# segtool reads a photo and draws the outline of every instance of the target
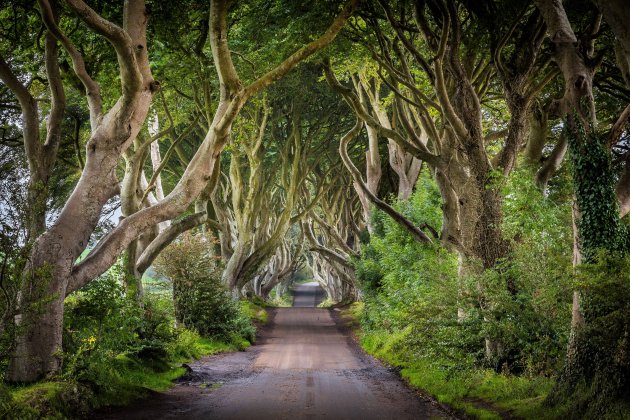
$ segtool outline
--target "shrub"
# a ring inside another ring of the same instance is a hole
[[[512,239],[513,251],[505,261],[479,275],[462,278],[458,276],[456,256],[438,245],[425,245],[414,241],[402,228],[378,211],[373,213],[373,220],[378,228],[355,262],[357,277],[366,295],[366,308],[362,322],[364,332],[377,334],[383,332],[401,342],[396,348],[428,363],[452,370],[470,369],[489,365],[499,371],[507,368],[511,373],[524,372],[533,375],[552,375],[560,366],[565,354],[570,322],[571,286],[571,250],[570,208],[540,194],[526,172],[518,172],[510,182],[510,193],[505,199],[506,212],[504,234]],[[422,178],[417,185],[417,190],[407,203],[397,203],[398,209],[418,225],[427,223],[439,231],[441,220],[440,199],[432,180]],[[486,359],[483,342],[486,338],[499,342],[503,351],[493,360]],[[511,293],[505,285],[515,284],[516,293]]]
[[[213,256],[211,252],[213,240],[209,239],[202,233],[195,234],[187,232],[178,241],[173,243],[163,251],[156,261],[156,267],[159,273],[169,278],[172,284],[175,315],[178,324],[194,330],[203,336],[231,340],[235,333],[248,340],[253,341],[255,335],[255,331],[249,319],[242,314],[237,300],[233,299],[231,295],[221,281],[222,268],[219,259]]]
[[[561,366],[565,355],[571,319],[571,260],[540,251],[536,244],[526,242],[516,245],[510,259],[497,265],[494,269],[488,270],[478,277],[469,278],[467,283],[469,315],[478,320],[480,327],[480,338],[487,338],[500,344],[502,350],[491,360],[479,359],[479,361],[499,371],[508,371],[512,373],[526,373],[530,375],[553,375]],[[509,282],[514,285],[515,293],[510,292],[505,285]],[[482,300],[485,303],[482,310],[479,304]]]
[[[175,338],[171,319],[167,310],[152,296],[146,297],[141,308],[134,300],[126,297],[120,281],[121,267],[116,265],[109,271],[67,298],[64,320],[64,365],[63,374],[65,378],[93,384],[97,389],[111,389],[115,384],[118,377],[116,364],[112,362],[122,354],[134,360],[157,370],[168,369],[167,361],[168,357],[167,346]]]
[[[581,307],[585,323],[576,330],[571,350],[571,355],[563,369],[557,385],[548,401],[554,405],[567,405],[571,416],[590,418],[626,418],[630,408],[630,341],[629,337],[630,315],[630,260],[625,256],[619,254],[600,251],[593,263],[581,265],[577,273],[577,287],[581,294]]]

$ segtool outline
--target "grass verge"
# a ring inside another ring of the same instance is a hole
[[[365,351],[389,365],[399,367],[401,376],[412,386],[433,397],[438,401],[472,418],[487,419],[519,418],[532,419],[555,419],[563,417],[562,409],[551,410],[543,405],[543,401],[554,385],[554,379],[543,377],[532,378],[498,374],[488,369],[464,370],[445,369],[438,361],[419,359],[411,354],[404,342],[407,332],[390,333],[386,331],[366,332],[361,331],[359,321],[363,307],[363,303],[355,303],[344,308],[341,313],[342,319],[354,328],[354,334]]]
[[[142,360],[122,354],[114,357],[108,365],[107,371],[94,373],[107,378],[106,384],[96,387],[71,379],[54,379],[21,386],[8,386],[0,388],[0,418],[14,420],[83,418],[94,409],[105,406],[119,406],[128,404],[135,399],[140,398],[151,392],[165,391],[173,386],[173,381],[186,373],[186,369],[180,365],[194,359],[224,352],[241,350],[250,344],[233,340],[229,342],[201,337],[194,333],[187,331],[168,349],[171,356],[168,361],[157,364]]]
[[[255,302],[251,300],[241,300],[240,305],[242,313],[252,320],[254,322],[263,325],[267,324],[268,320],[268,313],[263,305],[267,304],[263,301],[259,301]]]
[[[335,302],[328,298],[327,298],[321,302],[321,303],[317,305],[317,307],[322,308],[329,308],[335,305],[336,302]]]

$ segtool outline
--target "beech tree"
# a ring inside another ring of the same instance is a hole
[[[316,279],[326,291],[329,299],[334,302],[339,302],[355,300],[359,297],[359,288],[356,281],[353,263],[351,257],[359,257],[361,231],[368,225],[361,221],[361,208],[356,191],[349,186],[353,183],[348,179],[339,179],[335,188],[330,189],[319,200],[317,208],[312,210],[303,222],[302,226],[311,256],[309,263]]]
[[[318,158],[310,159],[321,146],[316,140],[315,133],[319,132],[319,127],[313,127],[304,134],[300,113],[297,109],[291,111],[289,120],[285,126],[285,130],[271,128],[271,138],[278,147],[268,144],[269,140],[266,133],[270,110],[266,108],[253,119],[254,132],[249,137],[235,136],[239,143],[235,144],[231,152],[229,174],[229,184],[231,203],[230,208],[234,222],[234,236],[230,254],[223,276],[227,286],[238,293],[270,259],[282,243],[291,225],[300,219],[302,213],[317,200],[321,184],[312,198],[306,192],[306,179],[318,162]],[[272,152],[274,156],[271,159],[264,154]],[[272,120],[271,125],[277,126],[280,122]]]
[[[66,106],[66,98],[59,66],[59,46],[54,36],[50,31],[45,34],[44,51],[44,57],[50,101],[49,111],[46,117],[46,130],[40,129],[40,107],[37,100],[29,90],[29,86],[33,80],[21,80],[21,75],[14,70],[4,57],[0,56],[0,79],[18,100],[22,117],[22,141],[27,159],[29,172],[28,187],[28,210],[27,237],[32,240],[41,234],[46,228],[46,207],[49,196],[49,184],[57,157],[61,136],[62,123]],[[51,19],[57,21],[59,17],[51,15]]]
[[[109,268],[120,254],[137,238],[153,226],[183,214],[211,180],[216,161],[228,141],[232,123],[248,100],[294,68],[299,62],[329,44],[343,26],[354,6],[353,2],[347,4],[324,33],[291,55],[277,66],[247,85],[241,81],[233,63],[227,40],[228,2],[211,2],[209,17],[209,40],[220,89],[220,97],[204,139],[176,185],[163,199],[126,217],[91,250],[88,256],[77,263],[77,259],[85,249],[106,202],[121,191],[116,171],[121,156],[136,142],[141,146],[151,140],[137,136],[145,124],[153,96],[159,91],[159,83],[152,76],[147,45],[147,26],[149,19],[144,2],[129,0],[124,6],[122,27],[109,21],[80,0],[70,0],[65,3],[90,30],[106,39],[116,52],[121,88],[120,97],[110,109],[105,108],[99,85],[90,75],[80,50],[59,26],[55,4],[41,0],[38,4],[52,44],[53,40],[60,43],[72,61],[74,72],[84,85],[90,116],[91,135],[87,143],[85,167],[77,184],[54,223],[33,242],[30,261],[25,270],[19,315],[15,320],[24,327],[9,367],[8,379],[18,382],[30,382],[59,369],[60,363],[56,355],[61,345],[61,330],[64,298]]]
[[[610,25],[617,38],[617,63],[622,73],[627,69],[627,59],[622,44],[625,34],[619,26],[613,9],[623,14],[618,4],[598,4],[601,13],[594,16],[588,28],[588,36],[579,41],[561,1],[547,0],[535,2],[547,25],[547,31],[553,45],[555,61],[562,72],[564,83],[564,94],[553,102],[554,108],[564,123],[563,134],[566,139],[572,162],[572,173],[575,187],[574,218],[574,264],[579,266],[583,262],[590,264],[597,262],[599,251],[623,257],[627,252],[627,231],[620,222],[625,213],[628,186],[623,174],[615,186],[615,175],[612,164],[611,147],[616,144],[628,120],[628,105],[621,113],[606,134],[601,132],[594,93],[594,76],[604,59],[604,50],[596,51],[595,40],[602,24],[602,13],[611,21]],[[579,401],[588,400],[597,410],[612,399],[623,398],[623,389],[627,384],[628,367],[619,361],[619,354],[625,352],[622,336],[627,335],[627,326],[610,327],[605,331],[589,326],[604,318],[612,318],[621,305],[609,296],[610,290],[590,286],[582,293],[575,291],[573,295],[571,334],[565,370],[554,397],[575,398]],[[607,384],[601,383],[600,378],[609,375],[609,368],[620,378]],[[612,344],[602,346],[594,344],[604,334]],[[577,384],[585,380],[590,384],[585,391],[580,391]],[[610,301],[604,309],[598,301],[602,298]]]

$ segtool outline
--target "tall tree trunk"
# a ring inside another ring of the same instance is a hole
[[[16,350],[9,364],[7,378],[15,382],[32,382],[60,369],[60,362],[57,355],[61,349],[64,300],[68,291],[70,272],[77,258],[85,248],[92,232],[99,220],[102,207],[118,190],[116,171],[119,154],[112,151],[133,140],[140,129],[148,110],[154,88],[150,72],[140,73],[135,63],[142,62],[147,64],[145,47],[137,56],[125,56],[120,66],[136,66],[133,72],[123,74],[123,96],[109,112],[113,117],[97,127],[87,145],[86,165],[75,189],[53,225],[35,240],[31,252],[31,257],[24,273],[24,285],[20,294],[20,313],[15,317],[21,333],[17,340]],[[127,39],[111,42],[119,46],[133,42],[137,45],[146,45],[144,34],[146,19],[143,2],[130,2],[125,5],[125,27],[129,35]],[[59,32],[47,2],[39,1],[47,28],[68,48],[68,42]],[[94,15],[88,13],[85,18],[93,23]],[[113,26],[106,31],[123,31],[123,29]],[[96,113],[95,104],[91,102],[91,111]],[[135,20],[128,26],[128,18]],[[91,101],[98,101],[97,97],[90,97]],[[72,3],[79,8],[83,5]]]

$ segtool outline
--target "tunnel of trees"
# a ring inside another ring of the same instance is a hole
[[[276,302],[301,278],[312,278],[324,288],[329,305],[362,302],[361,335],[368,351],[400,354],[401,361],[441,372],[486,370],[498,376],[523,378],[539,386],[537,403],[560,416],[622,418],[630,409],[630,244],[626,215],[630,210],[630,8],[625,0],[435,0],[209,1],[7,0],[0,7],[0,362],[6,384],[29,383],[55,378],[102,386],[103,377],[92,373],[134,343],[139,358],[159,359],[160,343],[181,339],[183,327],[207,336],[252,336],[237,301]],[[156,319],[162,301],[154,297],[159,282],[167,282],[173,312]],[[115,336],[100,319],[116,313],[128,331]]]

